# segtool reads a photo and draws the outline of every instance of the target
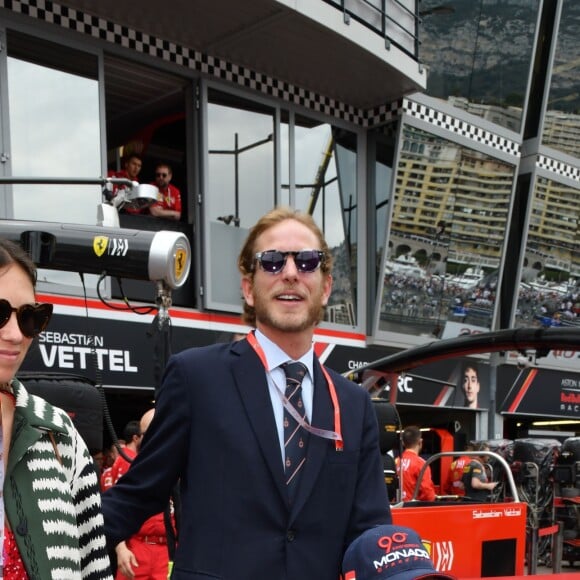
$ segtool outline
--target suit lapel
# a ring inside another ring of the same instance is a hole
[[[301,476],[292,509],[292,516],[295,517],[303,506],[311,493],[320,472],[330,445],[329,440],[310,434],[309,438],[306,462]],[[312,425],[318,428],[333,430],[333,409],[328,387],[319,363],[315,357],[314,372],[314,384]]]
[[[276,425],[274,417],[264,368],[261,362],[247,341],[240,341],[235,349],[240,355],[232,365],[234,379],[245,409],[268,468],[284,502],[287,503],[287,493]]]

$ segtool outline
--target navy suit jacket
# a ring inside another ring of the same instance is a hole
[[[363,389],[330,370],[340,405],[344,450],[337,452],[333,441],[310,435],[306,461],[293,505],[288,503],[282,458],[264,368],[247,340],[243,341],[186,350],[170,358],[156,404],[156,411],[139,453],[128,472],[102,497],[106,531],[111,546],[135,533],[146,518],[163,510],[174,485],[179,481],[181,493],[181,526],[172,578],[179,580],[338,580],[344,550],[364,529],[391,521],[378,442],[377,419],[369,397]],[[334,430],[333,408],[325,379],[316,360],[312,425],[330,430]]]

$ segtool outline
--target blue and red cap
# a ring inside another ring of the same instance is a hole
[[[351,543],[344,556],[342,568],[343,580],[431,580],[457,580],[455,576],[441,573],[436,570],[428,552],[417,532],[410,528],[393,525],[382,525],[367,530]]]

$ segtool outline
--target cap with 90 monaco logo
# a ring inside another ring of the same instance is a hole
[[[385,579],[400,580],[437,579],[456,580],[455,576],[444,574],[437,571],[417,532],[409,528],[393,525],[381,525],[366,531],[350,544],[344,556],[342,568],[343,580],[381,580]]]

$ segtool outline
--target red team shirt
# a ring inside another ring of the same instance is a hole
[[[127,472],[130,466],[130,463],[120,455],[115,460],[111,467],[104,470],[101,476],[101,490],[104,492],[115,484],[121,476]],[[136,456],[136,452],[126,447],[122,448],[124,454],[127,455],[132,461]]]
[[[176,211],[180,213],[182,209],[181,204],[181,197],[180,190],[176,187],[171,184],[169,184],[166,191],[163,192],[159,189],[158,201],[152,205],[158,207],[165,209]],[[154,182],[153,185],[157,185]]]
[[[401,457],[396,459],[397,469],[399,476],[403,478],[403,482],[402,501],[410,501],[413,495],[418,479],[419,473],[425,462],[417,453],[407,448],[402,454]],[[420,501],[434,501],[436,496],[434,486],[432,480],[430,467],[427,467],[422,478],[418,494],[416,499]]]
[[[465,496],[465,488],[462,480],[464,472],[464,470],[471,460],[470,456],[461,456],[452,462],[450,468],[450,474],[446,490],[445,490],[447,494]]]
[[[130,207],[128,205],[123,208],[123,211],[130,214],[137,215],[147,213],[148,209],[138,209]],[[108,177],[126,178],[130,179],[125,170],[118,171],[108,171]],[[118,191],[126,188],[124,186],[113,185],[113,197],[115,197]]]

